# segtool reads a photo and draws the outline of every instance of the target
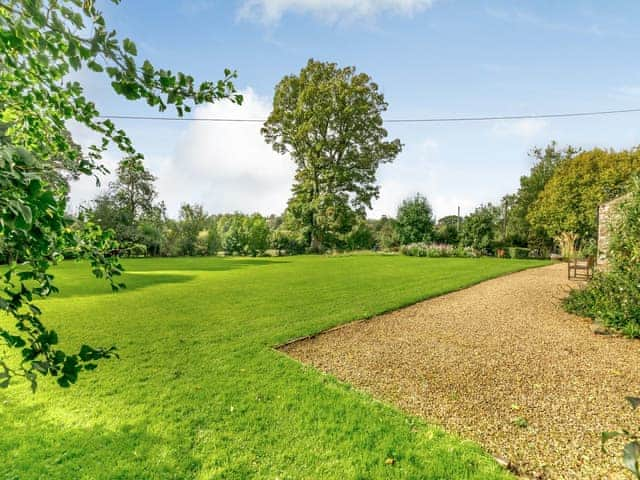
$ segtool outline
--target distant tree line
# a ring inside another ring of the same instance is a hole
[[[504,196],[499,204],[484,203],[465,216],[449,215],[436,220],[427,197],[419,193],[404,200],[399,206],[395,217],[384,216],[379,219],[366,219],[363,213],[348,212],[346,207],[341,218],[332,210],[330,222],[325,215],[317,215],[316,222],[325,222],[322,233],[314,241],[309,229],[291,209],[291,202],[283,214],[266,217],[259,214],[230,213],[213,215],[206,212],[201,204],[182,204],[177,219],[167,218],[165,203],[158,201],[153,176],[136,158],[126,158],[121,161],[109,189],[84,208],[83,217],[92,219],[104,229],[112,229],[124,255],[180,256],[225,254],[234,255],[294,254],[332,250],[398,250],[401,246],[420,243],[466,247],[477,254],[508,255],[510,248],[518,248],[519,255],[526,250],[532,256],[546,256],[556,248],[563,233],[571,232],[579,254],[594,254],[597,206],[625,192],[633,175],[640,172],[640,149],[619,151],[596,149],[584,152],[572,147],[560,148],[553,142],[546,147],[532,149],[531,156],[534,161],[529,173],[521,177],[520,186],[516,193]]]
[[[121,160],[110,188],[86,208],[83,217],[90,218],[103,228],[113,230],[124,255],[210,255],[222,252],[229,255],[289,254],[360,249],[393,250],[411,244],[443,244],[467,249],[475,254],[545,256],[560,246],[564,252],[595,253],[596,206],[627,191],[630,178],[640,171],[640,149],[619,151],[596,149],[585,151],[569,146],[561,148],[554,142],[530,152],[533,164],[529,172],[521,177],[518,191],[503,197],[498,204],[481,204],[465,217],[449,215],[436,220],[426,194],[418,193],[400,203],[395,218],[366,219],[366,211],[379,195],[376,175],[379,164],[393,161],[403,147],[398,139],[389,140],[381,118],[388,105],[370,77],[352,67],[339,68],[336,64],[311,60],[296,74],[285,76],[276,87],[271,112],[261,131],[266,141],[276,152],[289,155],[296,167],[291,197],[284,212],[267,218],[257,214],[232,213],[211,215],[200,205],[182,204],[177,220],[167,218],[165,203],[158,200],[153,177],[136,155]],[[453,251],[449,249],[418,249],[417,251]]]

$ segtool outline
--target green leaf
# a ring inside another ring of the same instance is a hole
[[[49,364],[48,362],[38,361],[33,361],[32,363],[32,367],[37,371],[41,373],[46,375],[48,372],[49,368]]]
[[[98,63],[95,61],[91,60],[87,64],[90,69],[95,72],[101,72],[104,70],[103,66]]]
[[[126,37],[123,41],[123,48],[125,52],[133,56],[137,56],[137,50],[136,46],[134,42],[127,38]]]
[[[639,405],[640,407],[640,397],[633,397],[629,396],[624,398],[631,404],[632,408],[634,409],[638,408]]]
[[[19,210],[20,215],[26,224],[31,224],[32,220],[32,213],[30,208],[26,205],[21,203],[17,203],[16,205],[18,212]]]
[[[640,443],[635,441],[629,443],[624,447],[623,454],[623,462],[624,466],[632,472],[636,477],[640,477],[640,472],[638,463],[640,459]]]

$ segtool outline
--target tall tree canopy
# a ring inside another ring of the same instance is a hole
[[[355,67],[340,68],[334,63],[321,62],[311,59],[298,74],[284,77],[276,87],[273,102],[273,110],[261,130],[265,138],[277,152],[290,154],[296,165],[295,179],[288,207],[292,217],[303,231],[312,250],[319,250],[334,243],[337,235],[348,233],[379,193],[379,188],[376,184],[376,173],[380,163],[391,162],[402,149],[399,139],[387,141],[387,132],[383,127],[382,112],[386,111],[387,105],[377,86],[366,73],[356,73]]]
[[[457,215],[449,215],[438,219],[436,226],[435,227],[435,236],[437,241],[440,242],[453,245],[458,243],[459,239],[459,232],[462,221],[462,218]]]
[[[594,238],[596,234],[596,224],[597,206],[626,192],[630,186],[630,179],[640,172],[640,148],[620,151],[597,149],[583,152],[559,164],[556,168],[551,179],[547,183],[530,209],[527,218],[533,228],[543,229],[549,236],[553,237],[563,232],[572,232],[579,235],[582,239]]]
[[[529,155],[533,160],[533,164],[528,175],[520,177],[520,186],[514,197],[506,196],[503,200],[503,204],[506,222],[504,236],[516,244],[528,245],[535,248],[545,245],[549,246],[551,239],[544,228],[532,228],[528,218],[529,211],[534,204],[559,165],[575,156],[580,151],[570,145],[560,149],[555,141],[543,148],[537,147],[532,150]]]
[[[101,194],[94,200],[93,205],[88,212],[92,219],[104,229],[111,229],[115,232],[116,238],[120,243],[128,244],[139,242],[144,235],[140,228],[142,222],[148,228],[150,223],[156,223],[163,215],[163,206],[154,204],[157,194],[154,183],[155,178],[145,167],[140,156],[127,157],[120,161],[116,171],[116,179],[110,183],[108,192]]]
[[[500,208],[490,204],[480,206],[464,218],[460,234],[460,240],[462,245],[471,247],[477,250],[485,252],[491,249],[493,243],[498,235],[500,227]]]
[[[433,217],[433,213],[432,208],[426,197],[417,193],[414,197],[404,200],[398,209],[396,221],[396,228],[399,234],[400,242],[404,245],[416,242],[428,241],[432,239],[435,221]]]
[[[127,135],[110,120],[101,118],[95,104],[85,97],[81,83],[68,80],[71,72],[86,69],[105,74],[116,93],[130,100],[140,99],[162,111],[171,105],[180,116],[195,104],[212,102],[225,98],[242,101],[231,83],[235,73],[227,70],[222,80],[197,84],[191,76],[154,67],[150,61],[138,62],[136,45],[129,39],[119,40],[115,32],[108,29],[104,18],[92,0],[5,0],[0,3],[0,121],[7,129],[0,137],[0,244],[8,260],[0,278],[0,309],[8,314],[0,318],[0,341],[16,353],[0,357],[0,387],[6,387],[16,375],[25,376],[35,390],[37,374],[56,376],[60,385],[67,386],[75,382],[80,371],[95,368],[95,360],[113,355],[113,350],[82,346],[76,354],[68,354],[57,347],[58,335],[43,324],[40,309],[33,303],[35,299],[57,291],[48,270],[65,249],[72,249],[77,255],[88,257],[95,276],[107,278],[117,288],[115,278],[122,270],[117,258],[105,254],[114,247],[109,235],[91,223],[86,223],[81,231],[73,231],[64,213],[68,191],[64,182],[56,181],[61,170],[75,176],[97,174],[106,170],[101,165],[101,155],[111,144],[130,157],[138,155]],[[99,142],[84,152],[74,143],[66,127],[68,120],[76,120],[101,136]]]

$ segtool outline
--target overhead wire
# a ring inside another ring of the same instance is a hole
[[[394,118],[384,119],[385,123],[442,123],[475,122],[507,120],[540,119],[586,117],[611,115],[635,113],[640,113],[640,108],[630,108],[626,109],[618,109],[576,112],[531,114],[507,115],[467,116],[463,116],[400,118]],[[184,121],[226,123],[263,123],[267,119],[249,118],[209,117],[187,117],[165,116],[125,115],[113,114],[115,115],[100,115],[99,118],[117,120]]]

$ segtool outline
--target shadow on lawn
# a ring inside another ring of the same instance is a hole
[[[116,293],[121,294],[148,287],[166,284],[184,283],[196,278],[196,276],[184,274],[164,272],[130,272],[126,271],[117,281],[123,283],[127,286]],[[50,298],[62,298],[91,296],[109,294],[113,293],[109,284],[104,280],[88,277],[85,281],[83,279],[81,288],[75,288],[67,286],[65,288],[61,288],[59,293],[53,294]]]
[[[0,449],[5,459],[0,464],[0,478],[7,479],[39,478],[56,479],[81,478],[105,479],[118,478],[183,478],[201,469],[201,463],[191,455],[189,450],[159,435],[151,434],[142,422],[133,423],[113,429],[99,425],[83,427],[68,427],[44,418],[42,405],[25,406],[14,404],[0,412],[0,421],[4,428],[12,432],[11,440],[6,436],[0,437]]]
[[[152,272],[156,271],[165,273],[187,271],[193,272],[204,271],[227,271],[260,266],[285,264],[291,262],[287,260],[249,259],[249,258],[227,257],[175,257],[173,258],[123,259],[123,264],[125,272],[140,273]]]

